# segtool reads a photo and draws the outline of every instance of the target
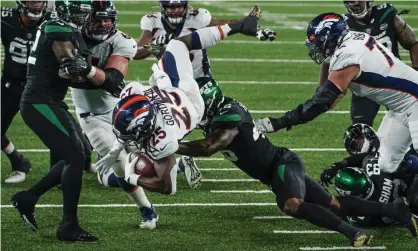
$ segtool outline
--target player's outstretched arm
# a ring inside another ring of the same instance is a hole
[[[232,141],[238,133],[238,129],[236,127],[231,129],[218,129],[204,139],[187,142],[183,142],[179,144],[179,148],[176,153],[179,154],[194,157],[198,157],[200,156],[207,157],[221,150],[226,148]]]
[[[151,44],[152,40],[152,32],[147,30],[143,30],[141,34],[141,35],[137,41],[137,51],[135,57],[132,59],[137,60],[141,60],[146,58],[150,56],[151,54],[151,52],[149,44]]]
[[[412,62],[412,66],[414,69],[418,71],[418,39],[415,33],[411,27],[398,15],[396,15],[394,19],[395,28],[397,33],[398,40],[402,47],[407,50],[409,51],[411,60]]]
[[[323,113],[324,113],[333,108],[344,96],[347,90],[349,83],[358,76],[360,69],[358,65],[352,65],[340,70],[330,72],[328,79],[316,92],[312,97],[305,102],[294,109],[285,113],[285,115],[279,118],[273,118],[269,117],[256,120],[255,122],[257,129],[263,132],[275,132],[284,128],[290,130],[292,126],[307,123],[311,121]]]

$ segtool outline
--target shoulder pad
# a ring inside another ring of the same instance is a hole
[[[212,120],[212,124],[215,124],[215,127],[235,127],[239,126],[242,122],[243,120],[242,115],[242,111],[243,107],[239,106],[239,102],[229,102],[219,109]]]
[[[396,15],[398,11],[397,10],[394,5],[393,5],[390,3],[384,3],[377,5],[373,6],[373,7],[379,14],[381,20],[380,20],[381,22],[383,18],[384,19],[389,16],[389,17],[393,16],[392,17]]]
[[[336,71],[352,65],[359,65],[360,63],[360,58],[363,53],[362,52],[363,48],[356,48],[356,46],[350,46],[342,44],[334,53],[331,59],[330,63],[330,67],[329,71]]]
[[[121,99],[126,97],[129,96],[137,94],[142,95],[144,95],[144,90],[146,89],[141,83],[137,82],[132,82],[128,84],[123,88],[123,89],[120,95],[120,97]]]
[[[142,30],[152,31],[157,25],[156,26],[158,19],[159,21],[159,13],[151,13],[153,14],[144,15],[141,19],[140,23],[141,29]]]
[[[206,9],[202,8],[197,8],[199,9],[191,9],[188,14],[190,19],[191,17],[195,23],[197,27],[193,27],[196,28],[203,28],[209,25],[212,19],[211,13]]]
[[[118,31],[115,35],[115,39],[113,41],[113,47],[114,49],[111,55],[118,55],[129,59],[129,60],[133,58],[135,55],[137,51],[137,44],[135,40],[129,36],[122,32]]]

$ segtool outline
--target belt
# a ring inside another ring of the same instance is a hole
[[[81,113],[79,114],[80,118],[86,118],[90,116],[94,116],[103,115],[105,114],[97,113],[83,112],[85,113]]]

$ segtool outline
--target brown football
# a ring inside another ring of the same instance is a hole
[[[154,166],[155,161],[145,153],[141,152],[142,153],[134,153],[132,157],[133,158],[139,157],[138,158],[137,162],[135,165],[135,173],[144,177],[153,177],[157,176]]]

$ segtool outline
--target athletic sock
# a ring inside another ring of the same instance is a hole
[[[303,202],[299,205],[297,212],[297,217],[304,219],[313,224],[330,230],[337,231],[343,234],[349,238],[352,238],[359,230],[351,226],[344,222],[329,210],[316,204]]]
[[[85,159],[80,159],[79,161],[75,160],[70,164],[66,165],[63,170],[61,178],[61,183],[63,195],[63,210],[64,220],[73,221],[77,221],[77,212],[82,183],[82,179],[85,163]]]
[[[226,25],[219,26],[221,25],[216,26],[208,27],[194,31],[192,34],[191,41],[191,49],[194,50],[201,49],[205,49],[214,45],[228,36],[228,32],[232,30],[231,29],[226,23]]]
[[[46,175],[29,189],[29,191],[37,197],[39,197],[51,189],[61,183],[61,178],[65,164],[65,162],[64,161],[60,161],[52,168],[50,170]]]
[[[127,193],[130,199],[135,202],[135,204],[139,206],[140,207],[145,207],[150,208],[151,206],[151,204],[148,199],[142,187],[137,186],[132,192],[129,192]]]

